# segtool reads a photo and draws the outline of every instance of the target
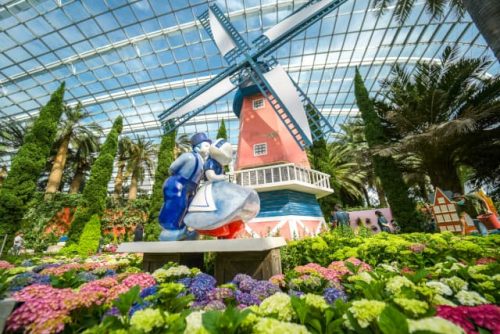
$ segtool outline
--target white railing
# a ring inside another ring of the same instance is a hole
[[[236,171],[230,174],[230,181],[238,184],[244,186],[255,188],[266,186],[285,184],[296,183],[331,192],[329,175],[318,171],[298,166],[292,163],[287,164],[283,164]]]

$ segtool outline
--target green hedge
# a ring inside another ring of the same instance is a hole
[[[146,240],[151,241],[157,241],[161,230],[158,220],[159,213],[163,204],[163,192],[162,190],[164,181],[170,176],[169,168],[171,164],[175,159],[175,145],[176,131],[164,135],[161,142],[158,157],[158,165],[155,173],[155,177],[152,194],[150,202],[149,216],[148,221],[145,227]]]
[[[99,242],[101,237],[101,223],[98,215],[93,215],[90,219],[86,224],[80,237],[77,250],[79,255],[83,257],[86,257],[93,254],[97,252],[99,246]]]
[[[93,215],[101,216],[106,208],[107,190],[108,183],[111,178],[113,169],[114,161],[118,145],[118,139],[123,127],[122,118],[120,115],[115,121],[111,130],[102,146],[98,157],[92,166],[89,179],[84,188],[82,196],[81,204],[77,209],[68,235],[70,243],[76,243],[79,239],[81,233],[85,225]]]
[[[31,199],[35,192],[38,179],[45,166],[55,139],[58,123],[63,110],[63,101],[65,85],[63,82],[58,89],[52,94],[48,103],[41,109],[38,117],[31,128],[26,134],[24,139],[24,143],[12,160],[11,168],[9,173],[0,189],[0,235],[7,233],[11,238],[17,230],[18,230],[27,204]]]
[[[379,177],[386,195],[390,207],[394,217],[404,231],[416,231],[420,229],[422,218],[416,210],[416,206],[413,200],[409,199],[409,192],[408,187],[404,181],[402,173],[393,157],[385,157],[378,155],[373,155],[373,161],[375,174]],[[369,148],[373,149],[378,146],[386,144],[387,140],[384,133],[384,129],[380,119],[375,110],[373,105],[358,69],[356,69],[355,82],[355,91],[356,101],[365,125],[365,135]]]
[[[332,232],[328,232],[315,237],[289,242],[287,246],[281,249],[282,257],[283,271],[286,272],[299,265],[304,265],[308,263],[317,263],[323,266],[327,266],[333,261],[343,260],[351,257],[355,257],[373,265],[380,263],[390,263],[394,261],[411,268],[420,268],[424,266],[429,266],[452,259],[456,261],[471,261],[479,258],[488,257],[500,258],[500,235],[491,235],[486,237],[453,235],[449,232],[432,234],[426,233],[395,234],[380,233],[372,235],[367,229],[356,236],[350,229],[341,231],[338,229]]]

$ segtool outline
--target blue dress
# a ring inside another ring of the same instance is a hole
[[[209,181],[199,189],[196,196],[211,203],[204,207],[197,200],[195,205],[191,205],[184,219],[184,223],[188,226],[196,230],[213,230],[234,221],[240,220],[246,222],[255,217],[258,213],[260,209],[260,201],[258,195],[255,190],[240,186],[240,185],[220,180],[222,181]],[[212,169],[216,175],[224,175],[224,170],[222,165],[212,158],[208,158],[204,165],[205,172]]]
[[[159,214],[159,220],[160,224],[164,230],[160,236],[160,240],[164,241],[175,240],[179,240],[187,237],[186,227],[182,222],[190,202],[195,194],[198,185],[202,177],[203,169],[202,170],[203,161],[201,157],[198,153],[192,152],[190,153],[185,153],[175,160],[170,167],[171,176],[165,182],[163,186],[164,203]]]

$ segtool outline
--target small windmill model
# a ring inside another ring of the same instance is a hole
[[[255,236],[264,231],[289,237],[316,234],[323,224],[324,220],[316,198],[332,193],[327,175],[311,169],[304,149],[333,130],[331,126],[300,88],[272,56],[273,52],[345,2],[347,0],[311,0],[253,41],[251,46],[242,38],[216,4],[210,4],[208,10],[198,18],[230,66],[210,81],[197,89],[161,114],[160,118],[167,133],[172,131],[203,111],[208,106],[237,88],[233,105],[235,114],[240,118],[240,131],[235,172],[235,182],[255,188],[259,193],[261,201],[261,213],[247,227],[247,232]]]

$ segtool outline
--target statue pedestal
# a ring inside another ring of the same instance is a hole
[[[117,252],[136,253],[143,253],[143,267],[145,271],[151,272],[161,267],[166,263],[171,261],[192,267],[203,268],[203,254],[209,252],[216,254],[215,267],[215,277],[220,285],[229,281],[237,274],[242,273],[247,274],[256,279],[265,280],[276,274],[281,274],[281,260],[279,248],[286,245],[285,239],[281,237],[269,237],[269,238],[214,240],[178,241],[166,242],[136,242],[122,243],[118,248]]]

